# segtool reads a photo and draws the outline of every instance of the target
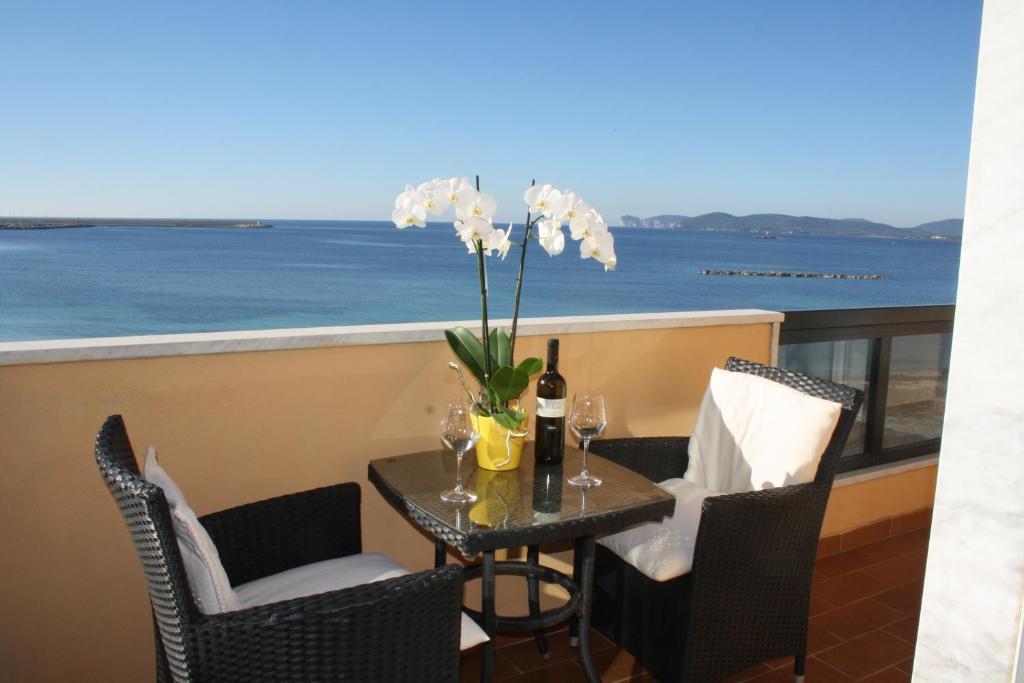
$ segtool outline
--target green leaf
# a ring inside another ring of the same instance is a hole
[[[518,398],[525,390],[529,383],[529,377],[522,371],[506,366],[499,369],[494,375],[491,382],[491,388],[501,401],[508,401]]]
[[[505,412],[500,413],[495,413],[492,417],[496,422],[507,429],[514,430],[518,430],[521,421],[510,414]]]
[[[491,330],[489,337],[490,345],[490,351],[494,368],[499,368],[512,365],[511,341],[507,333],[502,328],[495,328]]]
[[[540,372],[543,368],[543,364],[540,358],[534,357],[528,357],[521,362],[517,367],[516,370],[524,372],[528,377]]]
[[[469,330],[463,327],[458,327],[444,331],[446,338],[453,352],[462,362],[466,369],[470,371],[482,386],[485,382],[484,357],[483,344]]]

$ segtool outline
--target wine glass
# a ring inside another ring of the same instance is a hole
[[[444,444],[455,453],[457,462],[456,484],[454,489],[444,492],[440,496],[443,501],[454,503],[466,503],[476,501],[478,497],[476,493],[462,486],[462,463],[465,453],[474,447],[479,439],[479,433],[475,428],[470,415],[470,409],[464,402],[458,401],[448,403],[448,411],[441,423],[441,439]]]
[[[585,390],[574,395],[570,417],[570,425],[572,430],[583,442],[582,472],[568,480],[570,484],[586,488],[598,486],[602,483],[601,479],[590,474],[587,467],[587,453],[590,441],[603,433],[607,425],[603,395]]]

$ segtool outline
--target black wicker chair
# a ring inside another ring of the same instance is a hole
[[[155,627],[157,682],[356,681],[458,681],[462,580],[461,566],[453,565],[345,589],[211,616],[200,612],[189,587],[163,490],[143,480],[121,416],[108,417],[96,440],[96,458],[102,475],[126,521],[146,576]],[[234,585],[310,563],[361,552],[359,485],[348,483],[244,505],[200,518],[216,545],[226,572]]]
[[[704,501],[691,572],[666,582],[653,581],[604,547],[597,547],[592,625],[635,656],[656,678],[663,681],[714,682],[755,664],[780,657],[795,656],[795,676],[804,675],[810,593],[818,539],[837,464],[862,401],[861,391],[775,367],[729,358],[725,369],[757,375],[844,406],[813,482],[765,490],[709,497]],[[592,450],[655,481],[683,476],[688,466],[688,437],[608,439],[592,443]]]

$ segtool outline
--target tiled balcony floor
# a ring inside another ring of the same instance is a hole
[[[823,683],[857,681],[882,683],[910,681],[922,589],[929,529],[919,529],[817,560],[812,594],[806,683]],[[568,646],[568,633],[564,628],[549,635],[551,658],[545,661],[539,657],[532,638],[499,635],[494,679],[511,683],[566,683],[585,680],[573,649]],[[654,681],[629,655],[595,632],[592,652],[605,683]],[[729,683],[768,683],[793,681],[791,658],[763,663],[728,679]],[[471,654],[462,660],[462,681],[479,681],[479,655]]]

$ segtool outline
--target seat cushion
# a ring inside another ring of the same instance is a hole
[[[667,581],[689,572],[692,567],[694,548],[704,499],[719,493],[698,486],[681,478],[673,478],[657,484],[675,497],[676,503],[673,515],[660,522],[642,524],[599,539],[599,543],[650,578],[657,581]]]
[[[291,569],[237,586],[235,590],[243,608],[258,606],[295,598],[328,592],[409,574],[408,570],[386,555],[375,553],[368,553],[327,560]],[[462,613],[460,648],[465,650],[488,640],[486,634],[473,620]]]
[[[746,373],[727,371],[715,368],[700,408],[689,444],[689,464],[684,478],[700,487],[724,493],[735,493],[809,482],[815,477],[818,464],[836,426],[841,412],[840,404],[808,395],[774,381]]]
[[[231,585],[220,559],[219,554],[210,536],[186,501],[180,489],[162,467],[157,459],[155,447],[150,446],[144,460],[143,475],[146,480],[162,488],[170,510],[176,538],[188,581],[199,610],[206,614],[214,614],[241,609],[241,604]]]

